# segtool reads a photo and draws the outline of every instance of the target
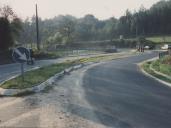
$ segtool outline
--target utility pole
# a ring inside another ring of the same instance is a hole
[[[39,31],[39,25],[38,16],[37,3],[36,5],[36,27],[37,37],[36,35],[37,39],[36,37],[37,41],[37,50],[40,50],[40,44]]]

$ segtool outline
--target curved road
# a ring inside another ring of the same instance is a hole
[[[147,59],[154,57],[157,54],[149,54],[138,56],[131,57],[112,61],[95,67],[88,70],[85,75],[83,81],[83,86],[85,90],[86,94],[86,98],[89,103],[94,107],[95,113],[102,123],[107,126],[117,128],[171,128],[171,88],[168,87],[142,74],[138,68],[139,67],[135,64]]]
[[[55,128],[171,128],[171,88],[160,83],[144,75],[138,68],[137,63],[157,56],[157,53],[145,53],[140,55],[115,60],[101,64],[91,65],[70,73],[60,80],[56,81],[53,88],[33,95],[22,97],[8,97],[0,98],[0,127],[11,127],[48,128],[54,127]]]

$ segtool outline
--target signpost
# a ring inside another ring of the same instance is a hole
[[[27,61],[30,57],[30,53],[28,49],[23,47],[19,47],[14,49],[13,48],[12,56],[13,60],[21,64],[21,73],[22,79],[24,82],[24,62],[28,62]]]

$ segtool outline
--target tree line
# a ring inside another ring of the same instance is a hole
[[[88,14],[81,18],[77,18],[73,16],[69,15],[60,15],[50,19],[43,19],[39,18],[39,22],[40,34],[41,43],[47,46],[50,46],[54,44],[65,45],[69,43],[85,41],[112,40],[120,37],[121,34],[125,38],[133,38],[142,36],[163,35],[167,35],[171,34],[171,0],[163,0],[156,3],[149,9],[145,9],[142,5],[138,11],[133,12],[126,10],[125,14],[118,19],[114,17],[104,20],[100,20],[94,16],[90,14]],[[17,17],[9,6],[0,9],[0,49],[4,49],[8,48],[14,44],[18,42],[24,44],[29,44],[33,45],[36,41],[36,17],[28,18],[22,21]]]
[[[114,18],[113,18],[103,21],[99,20],[94,16],[90,14],[89,14],[81,18],[77,18],[73,16],[69,15],[62,15],[49,19],[41,20],[43,19],[39,18],[39,22],[40,30],[39,28],[41,42],[47,44],[53,44],[55,43],[60,44],[64,44],[81,41],[103,40],[108,39],[112,39],[114,35],[115,34],[112,35],[113,24],[118,20]],[[31,43],[36,41],[36,33],[35,29],[36,24],[35,17],[34,15],[31,19],[26,19],[23,23],[23,30],[20,37],[20,41],[23,42],[27,43]]]
[[[119,19],[112,17],[106,20],[99,20],[94,16],[90,14],[86,15],[82,18],[77,18],[73,16],[69,15],[62,15],[49,19],[43,20],[39,18],[40,28],[41,41],[47,44],[51,44],[55,43],[60,44],[64,44],[72,42],[84,41],[97,40],[111,40],[117,38],[121,35],[126,38],[133,38],[141,36],[165,35],[171,34],[171,0],[165,1],[162,0],[153,5],[150,9],[145,9],[142,5],[137,12],[132,12],[126,9],[125,15],[120,17]],[[32,41],[29,35],[35,33],[35,17],[33,16],[30,22],[28,19],[23,23],[25,27],[25,29],[23,36],[25,40],[21,42],[35,42],[35,36],[32,36]]]
[[[118,24],[118,30],[119,34],[122,34],[126,36],[126,37],[141,36],[161,35],[167,35],[171,34],[171,0],[165,1],[166,0],[161,0],[163,1],[158,2],[151,7],[150,9],[145,9],[142,5],[140,8],[138,12],[131,13],[129,10],[126,11],[125,16],[120,17]]]

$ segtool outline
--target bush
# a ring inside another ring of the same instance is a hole
[[[162,60],[161,58],[161,63],[164,64],[171,65],[171,56],[168,56],[164,57]]]
[[[59,57],[60,56],[53,52],[37,51],[34,51],[33,56],[34,58],[39,59],[54,59]]]
[[[160,60],[157,60],[152,62],[152,66],[155,70],[160,71]]]

